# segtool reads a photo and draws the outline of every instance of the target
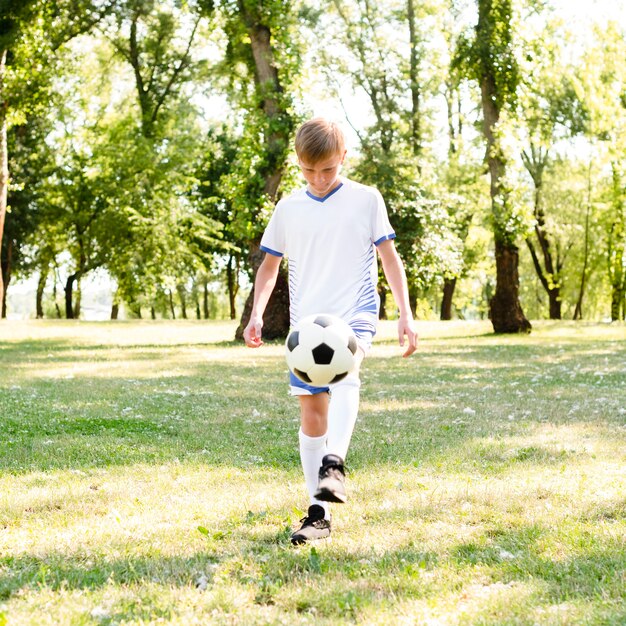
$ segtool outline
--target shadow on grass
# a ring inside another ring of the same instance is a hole
[[[538,580],[547,583],[547,596],[551,601],[560,602],[578,599],[622,599],[626,588],[626,547],[621,539],[614,537],[597,538],[588,530],[572,530],[577,536],[561,538],[565,546],[559,552],[576,552],[568,555],[559,554],[553,558],[548,557],[542,543],[561,540],[558,530],[532,525],[514,529],[491,530],[488,537],[484,537],[482,541],[462,543],[451,550],[450,557],[459,567],[473,568],[483,565],[491,579],[505,582]]]
[[[196,348],[204,344],[156,345],[153,353],[145,353],[146,344],[137,348],[124,346],[76,345],[68,341],[40,340],[14,343],[0,351],[0,360],[10,372],[12,365],[36,371],[38,363],[75,363],[90,367],[88,351],[128,351],[130,360],[142,361],[142,374],[131,378],[109,374],[116,369],[115,359],[102,358],[108,369],[106,377],[77,374],[75,378],[39,378],[23,373],[16,386],[0,388],[0,469],[14,473],[65,468],[83,469],[104,466],[184,460],[212,465],[265,466],[294,469],[299,466],[297,452],[298,406],[288,395],[282,356],[245,352],[256,363],[192,358],[176,352],[182,345]],[[493,472],[505,471],[517,463],[553,464],[568,461],[575,453],[530,444],[511,452],[504,443],[480,442],[481,438],[527,436],[535,424],[592,422],[602,431],[624,419],[617,409],[626,404],[622,359],[613,342],[596,341],[587,349],[562,344],[530,345],[481,345],[436,346],[408,361],[397,358],[372,358],[364,364],[364,404],[349,461],[355,468],[384,464],[438,463],[454,457],[474,460],[475,469]],[[589,407],[594,404],[607,409],[596,415]],[[222,342],[209,345],[227,348],[238,344]],[[575,403],[588,405],[574,412]]]
[[[163,344],[155,343],[128,343],[118,344],[85,342],[81,343],[60,339],[38,339],[34,340],[23,340],[0,343],[0,361],[5,360],[18,361],[27,355],[29,362],[59,362],[76,361],[86,353],[129,352],[133,359],[140,358],[151,358],[153,352],[180,349],[242,348],[244,343],[235,340],[179,342]]]
[[[342,550],[325,543],[295,548],[288,545],[288,532],[284,529],[257,529],[258,517],[251,516],[237,525],[230,524],[223,543],[214,542],[209,549],[188,556],[142,555],[114,559],[89,555],[69,556],[60,552],[39,556],[0,557],[0,600],[7,600],[24,589],[75,590],[96,590],[111,585],[135,589],[132,601],[121,599],[109,607],[109,616],[116,619],[153,619],[175,610],[172,602],[159,598],[158,587],[194,587],[202,577],[209,589],[244,589],[257,605],[279,605],[281,609],[302,612],[314,611],[319,617],[333,617],[356,620],[361,612],[371,607],[392,606],[403,601],[446,596],[462,596],[465,585],[476,585],[476,569],[480,567],[480,584],[522,582],[535,586],[541,597],[533,607],[576,601],[585,601],[590,612],[616,619],[626,613],[622,603],[626,568],[626,554],[623,543],[616,538],[595,542],[592,536],[573,554],[555,559],[546,558],[541,543],[556,530],[533,525],[512,529],[492,530],[482,541],[458,544],[449,551],[439,553],[424,551],[413,540],[383,553],[373,551],[369,546],[353,551]]]

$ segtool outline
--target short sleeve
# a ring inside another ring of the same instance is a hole
[[[374,198],[376,204],[373,217],[372,230],[371,238],[375,246],[377,246],[387,240],[395,239],[396,235],[390,223],[384,199],[378,190],[374,190]]]
[[[285,232],[284,221],[282,217],[283,213],[280,202],[279,202],[276,207],[265,230],[261,240],[260,249],[265,252],[274,256],[283,257],[285,253]]]

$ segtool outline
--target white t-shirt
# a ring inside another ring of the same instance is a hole
[[[305,316],[320,313],[329,313],[344,319],[358,332],[359,328],[374,330],[378,318],[379,298],[376,288],[378,275],[375,246],[386,240],[395,238],[381,194],[374,188],[341,177],[341,185],[322,198],[318,198],[304,188],[279,201],[262,238],[261,249],[267,253],[289,259],[290,316],[292,325]]]

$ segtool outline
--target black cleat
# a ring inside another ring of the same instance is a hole
[[[331,529],[329,520],[324,519],[325,512],[323,507],[317,504],[314,504],[309,507],[307,516],[301,519],[301,527],[292,533],[291,538],[292,545],[299,545],[315,540],[326,538],[330,535]]]
[[[315,499],[326,502],[346,503],[347,499],[345,488],[345,471],[343,461],[338,455],[328,454],[323,457],[322,461],[322,465],[319,471],[319,478],[318,489],[314,496]]]

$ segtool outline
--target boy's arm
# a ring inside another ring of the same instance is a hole
[[[417,334],[413,326],[413,319],[409,301],[407,282],[403,264],[397,253],[393,240],[387,240],[379,244],[377,248],[381,259],[384,273],[400,312],[398,323],[398,334],[400,345],[405,346],[405,335],[408,340],[408,345],[402,357],[407,357],[414,353],[417,347]]]
[[[263,322],[263,315],[272,292],[275,285],[282,257],[266,253],[264,259],[258,269],[255,279],[253,305],[249,321],[243,333],[245,343],[249,347],[259,347],[263,343],[261,339]]]

